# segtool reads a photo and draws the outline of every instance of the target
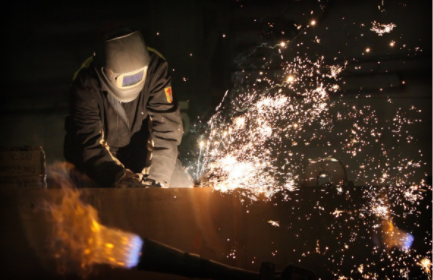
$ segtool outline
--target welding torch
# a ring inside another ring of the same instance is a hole
[[[270,280],[274,279],[291,280],[313,280],[317,278],[314,273],[306,269],[290,265],[285,268],[283,272],[276,272],[274,264],[266,262],[262,263],[260,271],[256,272],[250,271],[235,267],[230,266],[211,260],[203,258],[196,254],[188,253],[158,242],[145,238],[143,242],[141,257],[137,267],[138,270],[150,271],[163,273],[174,274],[186,277],[205,279],[222,279],[245,280]]]

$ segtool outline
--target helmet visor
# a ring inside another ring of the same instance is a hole
[[[121,74],[115,73],[104,67],[104,71],[110,79],[118,88],[122,89],[126,89],[131,88],[137,86],[143,82],[145,80],[148,66],[145,66],[145,67],[138,70],[126,73]]]

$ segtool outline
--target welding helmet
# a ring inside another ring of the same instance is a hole
[[[150,58],[143,38],[140,31],[128,32],[121,33],[100,41],[95,47],[94,58],[96,71],[99,79],[109,93],[117,100],[121,102],[130,102],[137,98],[144,86],[145,82]]]

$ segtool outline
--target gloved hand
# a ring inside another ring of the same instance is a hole
[[[123,171],[124,172],[117,175],[118,178],[116,180],[114,186],[116,188],[132,188],[141,187],[141,179],[139,175],[135,173],[128,169],[126,169]]]
[[[143,175],[141,182],[145,187],[164,187],[163,185],[159,183],[152,179],[150,179],[146,176],[148,175]]]

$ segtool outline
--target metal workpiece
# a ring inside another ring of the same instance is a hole
[[[161,188],[109,189],[82,189],[81,200],[97,209],[101,225],[133,233],[144,239],[140,265],[131,269],[117,268],[107,265],[95,265],[86,279],[185,279],[189,277],[217,279],[272,279],[259,276],[280,277],[284,279],[314,279],[310,278],[296,278],[296,275],[316,276],[323,279],[332,279],[332,271],[350,274],[353,267],[366,261],[379,263],[380,254],[372,254],[372,249],[388,250],[385,243],[386,238],[377,226],[383,224],[387,220],[369,213],[364,207],[369,199],[364,193],[366,188],[358,187],[351,188],[328,185],[321,188],[308,187],[285,193],[268,201],[250,201],[240,190],[230,193],[224,193],[208,188],[165,189]],[[0,201],[2,226],[0,244],[2,254],[1,273],[11,279],[33,279],[38,276],[47,279],[77,279],[77,275],[61,275],[57,270],[51,246],[56,240],[53,230],[53,222],[49,215],[50,206],[58,202],[63,196],[63,189],[0,189]],[[430,249],[423,243],[427,233],[432,231],[428,223],[420,223],[432,213],[393,220],[396,227],[413,234],[413,248],[420,254]],[[426,192],[427,197],[421,203],[431,203],[431,192]],[[362,276],[355,270],[353,277]],[[414,224],[421,225],[415,229]]]
[[[267,262],[262,262],[259,272],[250,271],[227,265],[211,260],[200,257],[199,255],[187,253],[152,240],[146,239],[145,238],[141,257],[137,269],[142,270],[173,274],[194,278],[205,279],[221,279],[244,280],[271,280],[275,279],[290,280],[298,279],[315,280],[316,278],[313,272],[302,268],[291,265],[287,266],[283,272],[275,272],[275,264]]]
[[[187,253],[157,242],[145,238],[140,262],[136,268],[140,270],[153,271],[172,274],[180,275],[193,278],[209,279],[245,279],[258,280],[262,279],[259,273],[240,269],[202,258],[199,255]]]

